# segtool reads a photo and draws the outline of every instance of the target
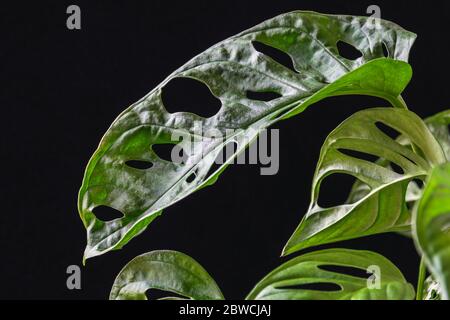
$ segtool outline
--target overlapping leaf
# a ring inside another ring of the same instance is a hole
[[[414,233],[413,231],[414,238],[418,247],[422,253],[426,263],[434,278],[439,283],[441,290],[441,298],[445,300],[449,300],[450,286],[450,163],[447,163],[434,169],[428,180],[421,199],[420,199],[415,216]]]
[[[177,294],[187,299],[202,300],[219,300],[223,299],[223,295],[215,282],[207,272],[194,260],[190,257],[180,252],[163,250],[165,251],[155,251],[144,254],[135,258],[124,267],[115,280],[110,295],[110,300],[147,300],[146,291],[150,289],[157,289]],[[165,299],[179,299],[178,297],[174,298]]]
[[[450,120],[450,110],[446,110],[439,113],[430,117],[425,119],[424,121],[430,131],[441,146],[447,160],[448,162],[450,159],[450,134],[449,130]],[[421,198],[422,194],[422,186],[417,184],[415,181],[411,181],[408,187],[407,194],[406,192],[405,200],[409,205],[410,208],[414,207],[415,202]],[[404,145],[411,146],[411,142],[404,136],[400,136],[398,139],[399,142]]]
[[[344,249],[330,249],[310,253],[297,257],[282,265],[270,273],[256,285],[247,298],[253,300],[268,300],[272,299],[281,300],[345,300],[349,299],[368,300],[410,300],[414,298],[414,289],[404,278],[400,271],[389,260],[374,252]],[[377,271],[373,274],[368,273],[367,277],[359,277],[323,268],[332,266],[354,268],[369,272]],[[332,284],[339,286],[334,290],[326,290],[310,289],[309,285]],[[304,288],[307,284],[309,288]]]
[[[424,120],[428,128],[435,138],[439,143],[445,154],[447,161],[450,159],[450,135],[449,131],[450,119],[450,110],[445,110]],[[411,181],[408,186],[407,191],[405,196],[405,200],[410,208],[414,207],[414,203],[421,198],[422,192],[422,184],[419,185],[416,181]],[[365,184],[358,180],[357,180],[353,186],[349,195],[347,202],[356,202],[370,192],[370,188]],[[412,148],[411,141],[405,136],[401,135],[395,140],[401,144]],[[388,168],[392,168],[389,161],[384,159],[380,159],[376,162],[381,166]],[[411,232],[407,231],[408,235]]]
[[[424,179],[432,166],[446,161],[442,148],[419,117],[408,110],[391,108],[375,108],[358,112],[339,125],[327,138],[323,145],[313,181],[311,206],[285,247],[284,254],[288,254],[298,250],[312,246],[384,232],[410,230],[411,216],[405,201],[405,194],[412,179]],[[360,181],[359,187],[361,192],[353,192],[354,202],[323,209],[318,203],[321,182],[330,175],[337,173],[351,175]],[[379,122],[394,129],[409,139],[413,143],[418,154],[387,135],[378,126]],[[380,165],[379,161],[372,162],[361,157],[361,153],[370,155],[383,159],[400,167],[403,173],[396,172],[390,168]],[[360,152],[356,155],[350,153]]]
[[[448,161],[450,161],[450,135],[449,131],[450,119],[450,110],[445,110],[435,115],[425,119],[425,122],[432,133],[436,139],[440,144],[445,154]]]
[[[228,142],[235,141],[238,145],[235,155],[242,151],[265,128],[277,121],[297,114],[314,102],[333,95],[354,94],[364,94],[382,97],[396,106],[402,106],[402,101],[398,97],[410,79],[412,70],[406,62],[415,35],[390,22],[382,21],[374,25],[372,19],[361,17],[326,15],[310,12],[293,12],[276,17],[215,45],[191,60],[175,72],[143,98],[126,109],[114,122],[106,133],[87,167],[79,195],[79,212],[87,231],[87,245],[84,257],[89,258],[123,247],[132,238],[143,231],[165,208],[204,186],[213,183],[228,163],[212,173],[208,172],[216,157]],[[188,77],[206,84],[214,96],[221,100],[222,106],[218,113],[208,119],[187,112],[167,113],[160,94],[168,82],[177,77]],[[151,147],[158,144],[176,144],[185,149],[192,142],[199,146],[193,152],[187,151],[188,159],[181,164],[160,159]],[[292,58],[295,70],[290,70],[255,49],[253,42],[260,42],[283,51]],[[337,41],[343,41],[352,45],[362,53],[362,57],[352,61],[342,57],[337,48]],[[94,209],[100,206],[108,206],[121,212],[123,217],[108,221],[103,221],[94,215]],[[247,92],[277,92],[281,97],[268,102],[248,99]],[[130,167],[127,163],[132,160],[151,162],[152,167],[144,170]],[[224,139],[202,133],[212,130],[218,132]],[[383,45],[387,50],[390,58],[383,58]],[[241,131],[228,134],[228,129]],[[174,140],[174,134],[183,141]]]

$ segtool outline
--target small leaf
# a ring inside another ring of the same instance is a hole
[[[450,162],[434,168],[427,182],[421,199],[418,204],[414,219],[415,223],[413,229],[413,233],[416,244],[423,255],[426,263],[434,278],[441,285],[441,296],[443,300],[449,300],[450,280]]]
[[[327,138],[322,148],[313,181],[312,200],[308,211],[285,247],[283,253],[288,254],[307,247],[365,236],[385,232],[404,232],[410,230],[411,216],[406,205],[405,196],[412,179],[424,179],[433,165],[445,162],[445,157],[441,148],[420,118],[409,110],[389,108],[374,108],[355,113],[335,129]],[[333,173],[352,175],[359,180],[359,184],[355,184],[349,203],[328,208],[321,208],[318,203],[321,182]],[[424,156],[420,156],[385,134],[376,125],[379,121],[408,137]],[[341,150],[355,151],[369,154],[396,164],[404,172],[400,174],[391,169],[381,165],[380,161],[372,162],[351,156]]]
[[[341,249],[329,249],[305,254],[295,258],[278,267],[259,282],[246,298],[250,300],[377,300],[412,300],[414,296],[414,289],[405,279],[400,271],[389,260],[374,252],[357,250]],[[342,273],[325,270],[323,266],[351,267],[367,272],[367,277],[358,277]],[[333,284],[338,286],[339,290],[327,291],[308,289],[296,289],[295,287],[315,284]],[[371,273],[375,265],[380,274]]]
[[[147,300],[145,292],[149,289],[157,289],[177,294],[189,299],[202,300],[219,300],[223,299],[223,295],[215,282],[207,272],[194,260],[190,257],[180,252],[163,250],[165,251],[154,251],[139,256],[130,261],[122,270],[116,278],[110,293],[110,300]],[[171,300],[180,299],[180,297],[168,297],[163,299]]]
[[[88,164],[79,194],[78,209],[87,232],[87,246],[84,255],[85,259],[119,249],[141,232],[167,207],[196,191],[215,182],[220,174],[237,155],[266,128],[280,120],[296,115],[312,104],[327,97],[348,94],[363,94],[381,97],[396,106],[402,106],[399,96],[411,78],[411,67],[406,63],[415,35],[390,22],[380,21],[379,28],[373,28],[371,18],[322,14],[296,11],[273,18],[215,45],[191,60],[173,73],[146,96],[126,109],[112,124]],[[182,77],[193,79],[207,85],[212,95],[221,101],[221,108],[214,116],[207,118],[187,112],[168,113],[161,94],[170,81]],[[154,152],[153,145],[174,144],[174,136],[181,139],[176,145],[182,149],[189,149],[189,145],[196,144],[196,148],[187,152],[188,156],[185,162],[167,161]],[[295,70],[289,69],[255,48],[256,42],[281,50],[292,59]],[[239,145],[231,158],[214,172],[208,173],[217,156],[226,144],[234,141]],[[102,205],[113,207],[122,212],[124,217],[110,221],[100,221],[91,210]],[[362,56],[354,61],[340,56],[337,46],[339,40],[346,42],[361,52]],[[249,99],[248,92],[272,92],[278,96],[268,101]],[[125,165],[129,160],[138,160],[153,163],[151,168],[141,170]],[[391,59],[383,58],[383,43],[389,51]],[[206,135],[212,132],[219,133],[220,137]],[[196,172],[194,181],[186,181]]]

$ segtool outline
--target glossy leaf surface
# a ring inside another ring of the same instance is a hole
[[[187,299],[202,300],[219,300],[223,299],[223,295],[215,282],[207,272],[194,260],[190,257],[180,252],[163,250],[165,251],[154,251],[138,256],[131,261],[124,267],[115,280],[110,295],[110,300],[147,300],[146,291],[150,289],[157,289],[177,294]],[[177,297],[169,297],[164,299],[181,299]]]
[[[442,148],[445,154],[447,161],[450,159],[450,135],[449,131],[450,119],[450,110],[445,110],[424,120],[424,121],[428,128]],[[422,194],[422,182],[420,185],[415,181],[411,181],[408,186],[405,198],[405,200],[410,208],[414,207],[415,202],[421,198]],[[356,201],[360,199],[365,195],[369,193],[370,189],[363,183],[357,180],[351,190],[347,202]],[[405,136],[401,135],[395,140],[403,145],[410,147],[412,150],[411,141]],[[379,159],[375,163],[387,168],[391,168],[390,162],[384,159]],[[407,231],[408,236],[411,231]]]
[[[410,231],[411,215],[406,205],[405,198],[409,183],[414,179],[424,179],[434,165],[445,162],[445,157],[442,149],[425,124],[418,116],[408,110],[391,108],[375,108],[361,111],[351,116],[334,130],[327,138],[322,148],[313,181],[312,200],[308,211],[285,247],[284,255],[307,247],[370,235],[378,233],[396,231]],[[348,203],[323,209],[318,203],[321,184],[328,176],[337,173],[353,176],[360,182],[353,187],[358,189],[353,191]],[[422,156],[413,152],[410,148],[401,144],[383,132],[379,127],[379,122],[395,130],[412,141]],[[397,172],[391,167],[382,166],[380,162],[367,160],[363,155],[370,155],[388,161],[398,167]]]
[[[111,125],[88,164],[79,194],[79,211],[87,232],[87,245],[84,258],[90,258],[120,248],[141,232],[167,207],[205,186],[213,183],[233,158],[210,174],[209,169],[225,145],[231,141],[237,142],[236,155],[258,136],[261,131],[277,121],[298,114],[311,104],[327,97],[348,94],[366,94],[384,98],[395,106],[402,107],[402,101],[398,97],[411,78],[411,68],[406,62],[415,35],[390,22],[380,21],[378,29],[371,18],[362,17],[327,15],[310,12],[293,12],[273,18],[216,45],[197,56],[173,73],[146,96],[126,109]],[[208,86],[210,93],[221,101],[221,108],[213,117],[205,118],[186,112],[168,113],[162,99],[162,91],[171,80],[180,77],[194,79]],[[164,160],[154,152],[154,145],[173,144],[184,150],[188,158],[182,163]],[[277,49],[289,55],[296,70],[287,68],[255,49],[256,41]],[[343,41],[355,47],[363,55],[355,61],[340,56],[337,46],[338,41]],[[119,211],[124,216],[108,221],[97,218],[94,211],[98,206],[106,206]],[[268,101],[248,99],[247,92],[270,92],[278,94],[279,98]],[[147,170],[129,166],[133,162],[147,163]],[[383,45],[389,53],[389,58],[384,58]]]
[[[330,249],[305,254],[288,261],[267,275],[264,279],[259,282],[246,299],[275,300],[371,300],[410,300],[414,298],[414,290],[411,284],[407,283],[402,274],[389,260],[374,252],[344,249]],[[365,278],[337,271],[329,271],[330,267],[357,269],[363,272],[370,271]],[[331,284],[335,285],[337,289],[327,290],[310,289],[310,285]]]
[[[439,284],[441,288],[441,297],[444,301],[449,299],[450,281],[450,163],[447,163],[434,169],[424,189],[423,195],[418,204],[415,220],[414,236],[417,245],[424,257],[426,263],[434,278]]]

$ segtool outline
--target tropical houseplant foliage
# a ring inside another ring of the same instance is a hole
[[[126,109],[111,125],[88,164],[79,195],[79,212],[87,231],[87,243],[84,260],[121,248],[143,231],[167,207],[196,191],[214,183],[232,160],[244,150],[262,131],[275,123],[299,114],[316,102],[331,96],[354,94],[377,96],[386,100],[386,108],[373,108],[357,112],[336,128],[326,139],[321,151],[313,180],[311,206],[283,250],[284,256],[309,247],[386,232],[398,232],[411,234],[423,259],[417,293],[391,261],[374,252],[343,249],[330,249],[303,254],[285,263],[262,279],[248,295],[246,299],[390,299],[437,298],[448,299],[450,263],[449,230],[450,220],[450,138],[448,129],[450,110],[423,120],[408,109],[400,95],[413,75],[407,59],[416,35],[390,22],[371,18],[296,11],[278,16],[217,44],[190,60],[143,98]],[[145,291],[151,288],[162,289],[190,299],[224,299],[220,289],[206,271],[192,258],[176,251],[154,251],[135,258],[119,273],[111,292],[110,299],[146,299]],[[206,84],[213,95],[221,101],[221,108],[214,116],[207,118],[185,112],[170,113],[165,109],[161,92],[170,81],[179,77],[188,77]],[[322,180],[335,173],[352,175],[356,180],[346,203],[328,208],[319,207],[318,201]],[[176,162],[164,160],[153,150],[156,144],[171,144],[184,150],[192,140],[200,147],[188,153],[185,161]],[[380,270],[377,289],[367,286],[367,279],[329,270],[326,266],[343,266],[365,270],[376,265]],[[289,55],[293,63],[292,71],[256,48],[258,43],[275,48]],[[223,148],[231,141],[237,145],[232,156],[215,171],[209,170]],[[95,209],[102,206],[112,207],[123,215],[108,222],[96,217]],[[340,41],[352,46],[362,54],[357,58],[344,57],[337,48]],[[305,288],[300,285],[328,282],[337,286],[335,290],[327,291]],[[248,97],[251,92],[271,92],[277,96],[268,101]],[[215,130],[225,139],[199,133],[196,127],[199,123],[204,131]],[[382,125],[399,132],[394,139],[384,132]],[[183,139],[174,142],[173,135],[184,132]],[[146,163],[145,169],[133,164],[137,162]],[[426,269],[431,272],[431,278],[425,281]]]

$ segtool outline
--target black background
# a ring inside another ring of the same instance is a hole
[[[0,228],[0,298],[55,299],[106,299],[117,272],[134,256],[154,249],[175,249],[189,254],[202,264],[216,280],[227,298],[242,299],[262,276],[286,260],[278,258],[282,248],[308,206],[311,180],[320,147],[328,132],[353,112],[365,107],[384,106],[385,102],[369,97],[344,97],[328,99],[313,106],[301,115],[280,124],[280,172],[274,176],[260,176],[258,166],[231,166],[214,186],[198,192],[165,211],[144,233],[132,241],[123,249],[90,260],[82,270],[82,290],[69,291],[66,287],[66,266],[80,264],[85,243],[85,231],[78,216],[76,202],[84,167],[110,123],[124,108],[145,95],[177,67],[215,43],[278,14],[297,9],[334,13],[364,15],[368,4],[379,4],[383,17],[419,34],[410,59],[415,74],[404,95],[409,107],[421,116],[427,116],[446,108],[450,100],[447,77],[450,71],[448,62],[450,6],[448,1],[230,1],[166,1],[65,1],[1,4],[0,38],[0,100],[2,125],[1,144],[2,170]],[[373,250],[383,254],[399,266],[409,281],[415,284],[419,261],[412,241],[398,235],[386,234],[329,245]],[[80,5],[82,15],[82,30],[72,32],[66,28],[66,7],[71,4]],[[334,180],[324,191],[332,203],[343,200],[349,190]],[[188,106],[203,105],[197,91],[181,87],[178,92]]]

